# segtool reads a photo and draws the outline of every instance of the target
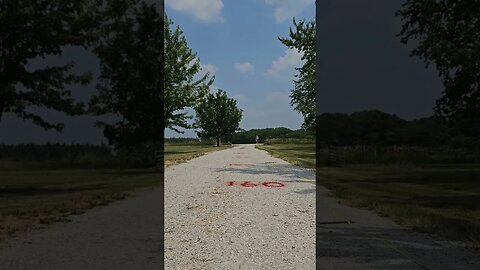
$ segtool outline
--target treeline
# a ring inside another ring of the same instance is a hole
[[[408,121],[394,115],[375,110],[363,111],[349,114],[339,113],[327,113],[317,116],[317,143],[322,144],[334,144],[342,146],[364,145],[392,146],[397,145],[431,147],[448,146],[454,148],[478,148],[479,142],[473,137],[464,136],[460,129],[449,125],[440,118],[434,116]]]
[[[153,167],[156,163],[155,156],[150,149],[139,148],[127,150],[117,150],[104,144],[100,145],[47,143],[42,145],[38,144],[24,144],[12,145],[0,144],[0,169],[99,169],[142,168]]]
[[[303,129],[296,130],[292,130],[288,128],[282,127],[278,127],[276,128],[265,128],[261,129],[241,130],[227,136],[223,136],[221,139],[222,142],[227,144],[229,143],[238,144],[251,143],[255,143],[255,139],[258,134],[259,137],[259,142],[264,144],[267,140],[276,139],[305,139],[314,142],[314,135]],[[214,144],[214,140],[204,140],[196,138],[165,138],[165,143],[192,144]]]
[[[314,140],[314,136],[303,129],[296,130],[292,130],[288,128],[282,127],[278,127],[276,128],[253,129],[246,131],[240,131],[233,134],[224,138],[225,141],[237,144],[248,143],[255,143],[255,139],[258,134],[259,138],[259,142],[262,143],[269,139],[290,138],[296,138],[309,139]]]
[[[184,138],[181,137],[177,138],[165,138],[164,141],[165,144],[188,144],[215,145],[216,143],[215,139],[213,138],[208,139],[192,138]]]
[[[335,157],[343,159],[346,164],[365,163],[417,164],[426,163],[480,163],[480,142],[473,137],[466,136],[461,130],[434,116],[408,121],[392,114],[388,114],[377,110],[370,110],[348,114],[338,113],[327,113],[317,116],[317,139],[316,143],[317,153],[317,164],[322,165],[330,164]]]
[[[166,138],[164,139],[164,143],[175,144],[189,144],[200,143],[200,140],[197,138],[183,138],[179,137],[181,138]]]
[[[78,160],[79,158],[91,155],[100,158],[109,158],[113,156],[111,150],[107,145],[72,144],[48,143],[43,145],[35,144],[26,144],[10,145],[0,144],[0,160],[21,161],[34,161],[57,160]]]

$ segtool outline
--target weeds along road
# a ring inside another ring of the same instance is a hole
[[[166,269],[315,269],[315,184],[304,179],[314,180],[315,175],[313,171],[290,165],[285,161],[272,157],[264,151],[255,149],[254,145],[241,145],[233,148],[212,153],[179,165],[167,168],[165,172],[165,263]]]

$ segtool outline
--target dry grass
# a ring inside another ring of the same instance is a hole
[[[290,141],[287,143],[282,143],[266,145],[257,145],[256,148],[269,152],[272,156],[280,158],[285,160],[290,163],[301,166],[309,168],[315,168],[315,143],[300,143],[296,144],[294,141]]]
[[[198,144],[194,143],[186,144],[180,144],[175,143],[171,144],[165,144],[165,167],[180,163],[185,162],[189,160],[203,155],[210,152],[215,151],[226,149],[233,147],[232,145],[221,145],[220,147],[216,147],[212,145]]]
[[[131,196],[137,191],[161,185],[163,178],[163,173],[156,173],[152,170],[45,170],[9,171],[0,173],[0,239],[33,229],[42,228],[53,222],[68,221],[67,216],[74,214],[80,214],[89,209]]]
[[[478,248],[480,241],[480,164],[458,164],[454,165],[353,165],[342,168],[317,167],[317,182],[332,190],[336,196],[342,199],[351,206],[369,208],[381,216],[385,216],[404,226],[418,230],[440,234],[452,239],[465,240]]]

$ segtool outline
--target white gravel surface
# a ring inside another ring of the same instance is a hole
[[[167,169],[165,175],[165,269],[315,269],[315,184],[307,181],[300,182],[303,178],[314,179],[314,171],[290,165],[285,161],[271,157],[268,153],[254,148],[254,145],[241,145],[233,148],[216,152]],[[282,182],[284,187],[266,187],[262,185],[247,187],[239,185],[245,181],[250,181],[255,184],[266,182]],[[227,185],[232,181],[236,182],[234,186]]]
[[[445,240],[437,236],[413,232],[402,228],[386,218],[382,218],[368,210],[353,208],[340,204],[325,187],[306,181],[314,178],[314,172],[291,165],[249,145],[242,145],[234,148],[213,153],[168,169],[165,174],[165,269],[297,269],[301,270],[318,269],[403,269],[408,270],[424,269],[439,270],[462,269],[480,270],[479,253],[465,248],[464,244]],[[284,183],[286,187],[268,188],[263,186],[247,187],[238,186],[245,180],[257,184],[266,181],[276,181]],[[315,207],[319,213],[315,239]],[[227,185],[231,181],[237,182],[234,186]],[[315,262],[315,249],[317,258]]]
[[[308,181],[314,179],[314,172],[287,163],[249,145],[243,145],[215,152],[166,169],[165,174],[165,200],[162,188],[141,193],[135,197],[91,210],[84,214],[70,217],[71,222],[54,224],[47,229],[27,233],[0,243],[0,270],[36,269],[162,269],[162,245],[165,240],[165,269],[297,269],[301,270],[318,269],[446,269],[480,269],[480,257],[478,252],[467,250],[462,243],[446,241],[434,235],[415,233],[401,228],[389,220],[378,216],[367,210],[352,208],[338,203],[325,188]],[[162,220],[161,205],[163,199],[165,204],[165,231],[161,231]],[[263,186],[263,182],[280,182],[284,187],[272,187]],[[315,232],[315,208],[319,214]],[[248,180],[257,186],[240,185]],[[353,221],[347,225],[346,220]]]

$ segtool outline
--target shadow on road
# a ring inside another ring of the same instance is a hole
[[[315,179],[314,173],[300,167],[293,166],[289,164],[278,164],[262,163],[260,164],[255,164],[255,166],[230,166],[223,168],[214,170],[217,172],[227,172],[259,176],[263,175],[267,175],[271,178],[271,175],[278,175],[282,181],[289,182],[297,182],[303,178],[310,179]],[[310,182],[304,182],[310,184],[315,184]],[[315,193],[315,190],[311,191]]]
[[[316,254],[318,262],[328,264],[322,269],[332,269],[327,265],[335,266],[339,269],[344,269],[344,267],[350,267],[356,269],[355,267],[368,265],[367,269],[373,268],[392,269],[480,269],[478,262],[467,261],[469,257],[472,261],[475,256],[473,252],[467,257],[465,247],[435,243],[433,239],[430,242],[427,238],[398,229],[371,227],[360,227],[344,224],[340,225],[317,225],[316,239],[317,243],[316,248]]]

